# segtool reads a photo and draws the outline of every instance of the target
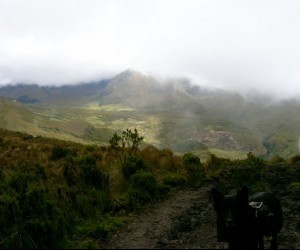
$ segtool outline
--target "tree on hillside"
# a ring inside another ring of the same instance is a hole
[[[119,135],[116,131],[113,136],[110,140],[109,143],[110,143],[110,147],[117,152],[122,162],[123,162],[128,158],[132,156],[135,156],[138,150],[139,145],[140,145],[144,138],[144,137],[139,135],[137,130],[135,127],[134,132],[130,129],[126,129],[124,132],[123,130],[121,135]]]

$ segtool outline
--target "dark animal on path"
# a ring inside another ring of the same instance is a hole
[[[249,192],[247,187],[243,187],[236,195],[225,195],[214,188],[211,191],[212,196],[217,217],[217,233],[218,241],[227,242],[230,249],[264,249],[264,236],[271,236],[271,249],[278,249],[277,236],[283,225],[283,216],[280,202],[272,193],[264,192],[256,193],[249,198]]]

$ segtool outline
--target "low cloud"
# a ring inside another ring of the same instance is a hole
[[[300,95],[300,15],[300,1],[275,1],[271,0],[246,2],[234,0],[225,1],[169,0],[161,1],[117,0],[97,1],[91,0],[41,1],[31,0],[25,1],[3,0],[0,3],[0,84],[23,82],[32,82],[42,84],[65,84],[93,80],[111,76],[129,68],[164,77],[188,77],[196,84],[246,92],[254,89],[266,93],[288,96]]]

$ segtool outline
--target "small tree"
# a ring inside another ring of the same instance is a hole
[[[127,159],[132,156],[135,156],[138,150],[139,144],[143,141],[144,137],[139,135],[137,129],[135,128],[133,133],[130,129],[126,129],[126,130],[122,132],[121,136],[116,133],[118,132],[115,132],[113,136],[110,140],[109,142],[112,149],[116,150],[120,158],[122,163]]]

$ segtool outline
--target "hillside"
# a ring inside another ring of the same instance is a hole
[[[223,247],[224,243],[217,243],[215,218],[210,192],[213,186],[227,193],[247,185],[251,193],[264,190],[273,192],[280,200],[283,207],[284,219],[284,226],[279,235],[278,241],[280,248],[298,248],[300,243],[299,230],[300,216],[298,212],[300,196],[299,171],[300,163],[299,156],[288,159],[274,159],[268,162],[249,153],[245,160],[233,160],[212,156],[206,161],[190,153],[179,157],[169,150],[160,150],[152,146],[132,151],[132,147],[122,148],[112,144],[108,147],[69,142],[0,129],[0,207],[2,215],[0,219],[0,248],[66,248],[70,249],[89,248],[210,248]]]
[[[29,119],[27,129],[20,130],[21,126],[9,127],[7,123],[2,123],[1,127],[35,134],[39,134],[59,138],[65,138],[79,142],[106,144],[114,131],[121,131],[127,128],[136,128],[147,138],[147,142],[161,148],[167,147],[178,153],[182,153],[191,151],[202,157],[208,157],[209,153],[232,158],[242,158],[250,151],[267,158],[277,155],[284,157],[291,157],[299,152],[300,111],[299,102],[295,100],[275,101],[268,97],[256,95],[248,98],[243,97],[239,94],[217,89],[210,89],[194,85],[186,79],[170,79],[162,80],[134,71],[128,70],[110,79],[97,82],[58,87],[40,87],[36,85],[27,85],[5,86],[0,88],[0,95],[17,101],[18,108],[25,108],[28,113],[28,117],[39,117],[35,119]],[[28,125],[34,121],[33,126]]]
[[[89,100],[88,98],[103,89],[107,85],[107,80],[103,80],[98,82],[92,82],[85,84],[83,83],[75,85],[66,85],[58,87],[54,86],[40,86],[36,84],[22,84],[10,85],[4,86],[0,88],[0,95],[4,97],[12,99],[24,104],[37,104],[43,106],[72,106],[81,105]]]
[[[84,133],[85,129],[90,125],[87,123],[85,123],[78,119],[73,120],[71,126],[68,121],[67,114],[63,119],[61,115],[56,113],[54,108],[50,110],[41,108],[35,108],[22,105],[21,103],[3,98],[0,97],[0,128],[5,128],[13,131],[17,131],[31,134],[33,136],[43,136],[66,140],[84,143],[87,141],[79,136]]]
[[[152,147],[145,148],[143,152],[139,150],[127,157],[127,150],[123,151],[122,159],[127,158],[125,162],[120,159],[120,152],[108,147],[99,147],[95,145],[85,145],[48,138],[38,136],[34,137],[28,134],[0,129],[0,209],[2,215],[0,219],[0,244],[1,248],[78,248],[87,247],[87,241],[105,238],[108,232],[120,228],[126,219],[124,213],[133,211],[151,200],[153,202],[166,196],[173,186],[185,184],[186,175],[179,158],[170,151],[161,151]],[[117,215],[120,210],[123,214]]]

